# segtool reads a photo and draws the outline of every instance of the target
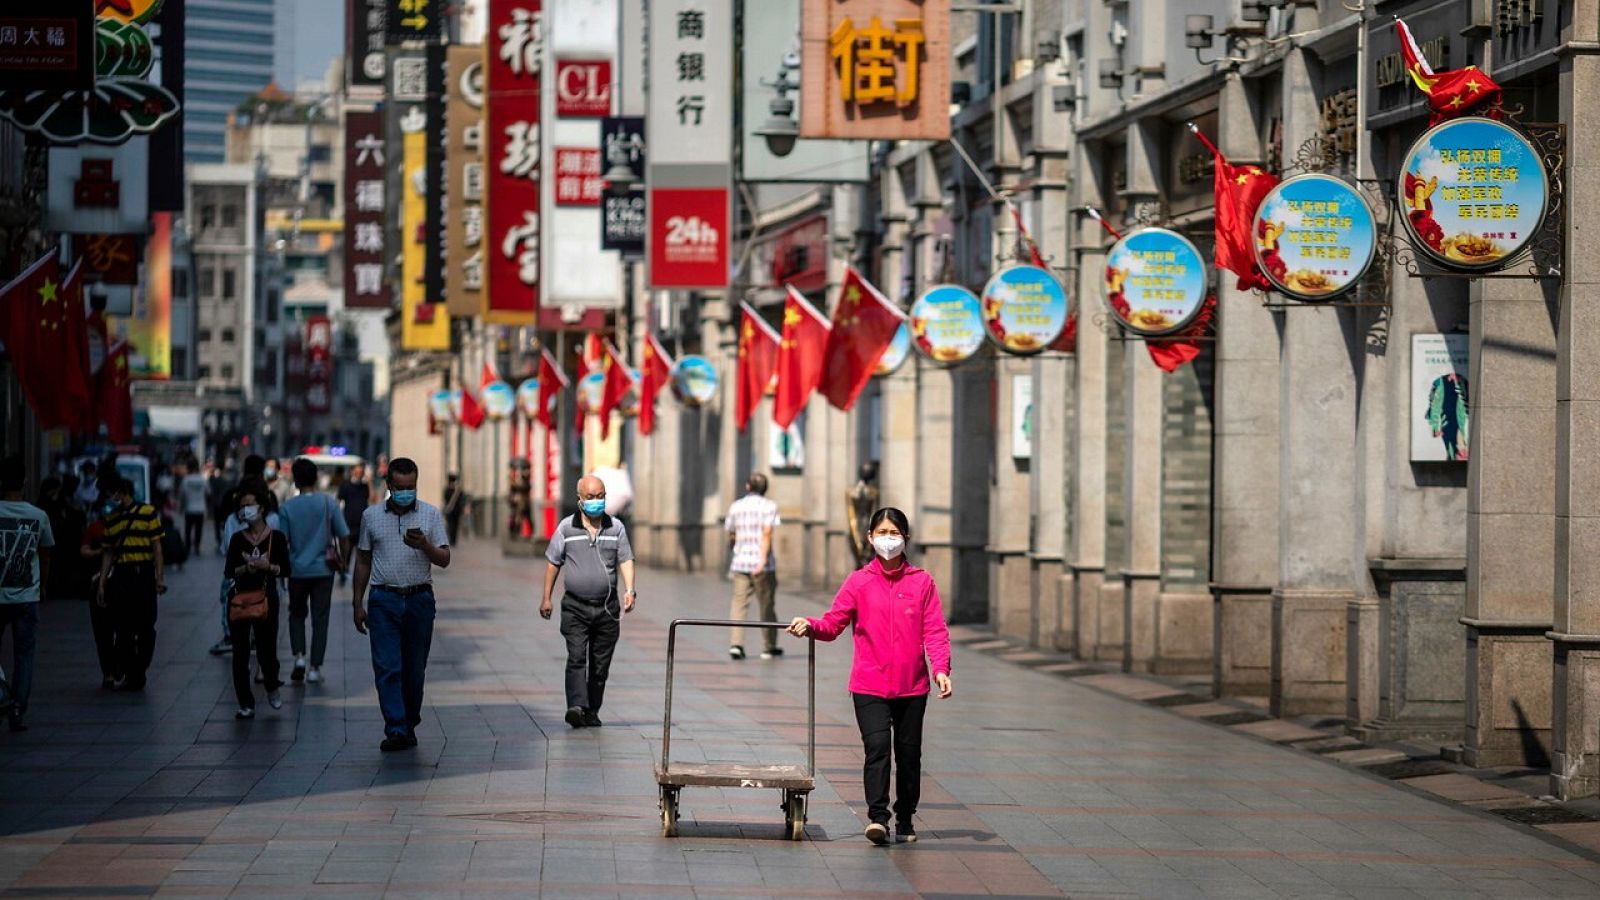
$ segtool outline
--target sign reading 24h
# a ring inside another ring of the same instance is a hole
[[[1457,270],[1491,270],[1504,267],[1527,247],[1545,219],[1549,180],[1539,153],[1520,131],[1497,121],[1476,116],[1449,120],[1424,133],[1407,152],[1399,185],[1406,230],[1415,247],[1437,264]]]

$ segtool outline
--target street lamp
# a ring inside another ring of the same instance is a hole
[[[783,157],[792,152],[799,135],[799,128],[794,119],[795,103],[788,95],[800,87],[796,76],[800,66],[798,49],[792,49],[783,56],[776,80],[762,81],[763,85],[775,89],[776,95],[769,104],[769,118],[754,133],[764,139],[768,149],[774,156]]]

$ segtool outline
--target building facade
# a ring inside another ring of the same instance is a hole
[[[275,0],[187,0],[185,24],[185,97],[183,117],[185,161],[192,163],[220,163],[226,160],[226,132],[229,119],[242,100],[267,86],[274,78]]]

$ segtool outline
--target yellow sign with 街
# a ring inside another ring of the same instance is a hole
[[[401,267],[402,347],[407,350],[448,350],[450,346],[450,318],[443,303],[431,302],[427,296],[424,275],[426,250],[425,227],[437,227],[438,223],[427,223],[426,216],[427,168],[426,163],[427,131],[419,130],[403,135],[403,194],[401,240],[403,250]]]
[[[802,60],[801,137],[812,138],[945,140],[949,135],[948,95],[950,75],[949,0],[804,0],[802,15]]]

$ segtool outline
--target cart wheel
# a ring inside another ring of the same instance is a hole
[[[793,792],[788,795],[785,804],[785,814],[786,836],[793,841],[799,841],[804,839],[806,820],[806,794],[799,792]]]
[[[675,837],[677,833],[678,811],[676,793],[663,788],[661,795],[661,813],[662,837]]]

